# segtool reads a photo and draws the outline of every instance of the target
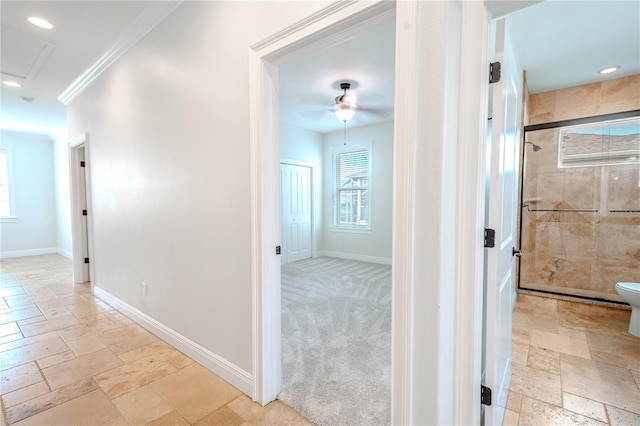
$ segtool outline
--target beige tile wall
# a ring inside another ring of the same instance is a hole
[[[618,112],[640,109],[640,74],[616,79],[590,84],[540,93],[530,95],[528,102],[528,116],[525,115],[525,123],[529,125],[545,123]]]
[[[615,283],[619,281],[640,282],[640,215],[608,213],[612,209],[638,209],[640,205],[640,188],[638,184],[640,169],[637,165],[626,165],[599,167],[581,167],[561,169],[557,168],[559,129],[547,129],[526,133],[526,140],[541,146],[542,150],[534,153],[529,145],[525,145],[523,202],[528,200],[532,209],[593,209],[599,212],[570,213],[530,212],[523,207],[521,244],[524,254],[521,265],[520,287],[617,301],[621,301],[615,290]],[[640,74],[594,84],[530,95],[528,99],[529,124],[537,124],[631,110],[640,109]]]

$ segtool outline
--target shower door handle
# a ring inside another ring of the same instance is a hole
[[[512,256],[521,257],[523,253],[522,254],[522,250],[518,249],[517,250],[514,246],[512,249]]]

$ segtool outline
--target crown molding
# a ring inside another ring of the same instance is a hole
[[[183,0],[151,2],[127,27],[101,55],[70,84],[57,98],[62,104],[67,105],[78,95],[86,89],[105,71],[119,58],[130,49],[175,10],[179,5],[183,3]]]

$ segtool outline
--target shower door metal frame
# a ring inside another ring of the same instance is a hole
[[[518,222],[518,246],[522,249],[522,238],[523,226],[522,213],[524,208],[529,206],[523,202],[524,181],[526,172],[525,161],[525,155],[527,132],[579,125],[584,124],[588,124],[621,119],[640,117],[640,109],[612,113],[573,119],[524,126],[523,131],[523,138],[521,145],[521,170],[519,194],[519,202],[520,208]],[[517,266],[516,281],[517,289],[530,290],[542,293],[552,294],[566,296],[565,294],[542,290],[521,288],[521,267],[522,257],[518,257],[517,262]],[[595,300],[597,299],[585,296],[571,296],[586,299]]]

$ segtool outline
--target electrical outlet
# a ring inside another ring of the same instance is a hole
[[[147,286],[146,282],[142,282],[142,294],[143,296],[147,296],[148,292],[148,284]]]

